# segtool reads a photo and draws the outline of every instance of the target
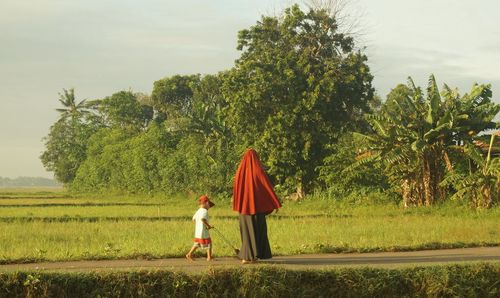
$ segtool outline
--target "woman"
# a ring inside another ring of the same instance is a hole
[[[242,243],[238,256],[244,264],[254,262],[258,259],[268,259],[272,257],[271,251],[267,234],[266,215],[270,214],[274,210],[280,208],[281,204],[277,197],[269,180],[260,162],[256,152],[252,149],[248,149],[245,153],[236,173],[234,181],[233,198],[233,210],[239,212],[239,218],[240,232]]]

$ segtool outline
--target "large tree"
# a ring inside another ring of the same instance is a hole
[[[339,31],[336,19],[325,10],[316,10],[302,11],[297,4],[285,10],[282,17],[264,17],[255,25],[248,29],[240,31],[238,37],[238,48],[242,53],[234,68],[229,71],[224,81],[224,95],[228,102],[226,110],[227,120],[237,142],[243,147],[254,147],[260,154],[262,159],[275,182],[286,190],[296,189],[300,196],[306,190],[311,188],[317,176],[317,168],[322,162],[327,152],[326,146],[335,141],[341,131],[356,123],[369,108],[369,104],[373,97],[372,76],[366,63],[367,57],[355,48],[355,44],[353,39]]]

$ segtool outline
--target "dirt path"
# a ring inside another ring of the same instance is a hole
[[[500,262],[500,247],[480,247],[478,248],[450,249],[407,252],[401,252],[334,254],[316,254],[274,257],[273,259],[259,262],[258,264],[242,265],[246,267],[260,266],[260,264],[280,266],[289,269],[325,269],[337,267],[356,266],[387,267],[393,267],[431,265],[447,263],[479,262],[481,261]],[[51,262],[40,263],[18,264],[0,265],[0,271],[35,270],[66,271],[97,271],[120,270],[153,270],[158,269],[189,272],[201,272],[211,268],[226,268],[238,266],[242,266],[236,258],[223,257],[209,263],[203,258],[198,258],[192,262],[185,259],[177,258],[150,260],[113,260],[91,261]]]

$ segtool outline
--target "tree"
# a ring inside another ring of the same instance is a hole
[[[190,116],[189,133],[201,135],[203,140],[200,148],[203,156],[207,159],[205,164],[204,173],[201,173],[200,178],[204,178],[205,183],[204,187],[215,192],[229,194],[232,190],[232,179],[240,157],[235,147],[234,139],[225,117],[224,110],[228,105],[223,96],[221,88],[225,74],[221,73],[217,75],[209,75],[202,77],[198,85],[194,85],[192,104],[192,109]],[[192,138],[191,142],[198,139]]]
[[[495,134],[491,134],[489,144],[485,155],[477,144],[477,142],[465,144],[461,149],[462,155],[468,159],[471,163],[469,171],[453,171],[440,185],[445,186],[451,185],[457,190],[451,197],[451,199],[458,199],[470,201],[476,208],[489,208],[500,201],[500,156],[493,156],[493,146],[495,142]],[[496,134],[500,137],[500,132]],[[497,143],[497,149],[500,144]]]
[[[243,147],[253,147],[258,151],[270,174],[274,178],[278,185],[288,191],[295,188],[300,196],[305,191],[312,188],[318,174],[316,169],[322,162],[327,152],[326,146],[335,141],[341,130],[360,120],[363,113],[369,109],[369,102],[373,99],[372,77],[366,63],[367,57],[354,49],[355,45],[352,38],[340,32],[335,18],[331,17],[325,10],[311,10],[305,13],[295,4],[284,11],[283,17],[264,17],[255,25],[248,29],[240,31],[238,37],[238,48],[242,53],[234,68],[229,71],[224,81],[223,91],[228,104],[225,109],[227,121],[242,153]]]
[[[235,144],[223,112],[227,104],[221,91],[221,87],[225,74],[201,76],[197,75],[177,76],[162,79],[156,83],[152,98],[168,98],[167,104],[157,107],[167,112],[169,116],[165,122],[165,126],[179,137],[179,142],[175,150],[168,159],[168,166],[162,171],[168,178],[170,184],[174,181],[178,181],[174,187],[168,187],[180,191],[179,187],[185,187],[184,190],[199,191],[207,191],[217,193],[230,192],[232,179],[239,156],[234,149]],[[183,104],[171,104],[171,102],[180,102]]]
[[[320,173],[319,180],[324,182],[330,192],[334,191],[341,195],[347,195],[361,189],[374,189],[383,191],[389,188],[387,178],[381,169],[372,163],[367,164],[366,166],[352,172],[347,175],[343,170],[347,167],[355,162],[359,159],[358,150],[362,145],[359,139],[353,137],[353,133],[345,133],[335,143],[330,146],[330,154],[324,160],[324,164],[318,167]]]
[[[126,130],[119,128],[105,128],[98,131],[89,138],[87,152],[87,157],[78,169],[77,174],[71,186],[73,190],[86,192],[107,191],[115,191],[133,193],[150,193],[161,190],[162,183],[161,170],[178,140],[172,140],[172,136],[153,121],[146,131],[132,135]]]
[[[45,168],[49,171],[53,171],[56,179],[63,184],[67,184],[72,182],[80,165],[86,158],[86,154],[87,142],[90,136],[95,132],[94,128],[76,120],[72,121],[59,121],[51,126],[49,134],[44,138],[45,144],[45,150],[40,157]]]
[[[85,99],[76,104],[74,88],[67,90],[63,88],[63,94],[60,94],[59,102],[64,106],[55,110],[61,113],[60,119],[50,128],[49,135],[44,138],[46,148],[40,157],[43,164],[46,169],[54,172],[55,178],[60,182],[67,184],[72,182],[75,176],[79,166],[86,159],[86,148],[88,139],[99,127],[87,124],[85,119],[90,113]]]
[[[93,106],[100,114],[103,123],[107,126],[125,129],[138,130],[145,129],[153,118],[153,108],[146,104],[139,102],[138,95],[130,91],[120,91],[101,100],[92,101]]]
[[[173,104],[163,111],[170,111],[165,121],[149,121],[151,114],[144,118],[137,96],[129,92],[119,92],[102,100],[92,102],[106,126],[89,138],[87,149],[87,159],[81,164],[71,188],[78,191],[118,190],[133,193],[148,193],[158,191],[170,193],[193,192],[227,193],[231,188],[231,180],[234,173],[237,160],[239,156],[235,156],[229,130],[225,123],[222,112],[225,102],[221,93],[221,75],[207,75],[189,83],[186,88],[177,88],[176,83],[183,84],[184,80],[178,77],[162,79],[168,87],[169,98],[182,98],[189,103],[189,109],[180,112],[175,110]],[[138,130],[136,126],[146,123],[148,127]],[[183,94],[175,94],[176,90]]]
[[[86,100],[83,100],[78,103],[76,101],[74,92],[74,88],[68,90],[63,88],[63,94],[59,93],[59,100],[63,107],[55,110],[61,113],[60,120],[65,120],[68,118],[74,119],[79,119],[89,113],[87,107]]]
[[[199,84],[200,79],[200,75],[187,75],[185,76],[179,75],[165,78],[154,82],[153,91],[151,97],[151,101],[155,109],[167,115],[168,118],[180,118],[185,117],[190,114],[192,107],[193,90],[195,85]]]
[[[172,153],[169,169],[164,171],[174,180],[181,180],[179,171],[194,181],[181,183],[191,190],[211,190],[215,192],[226,192],[231,186],[231,180],[239,156],[235,155],[234,144],[235,144],[225,118],[224,110],[227,104],[221,91],[221,87],[226,73],[221,73],[216,75],[192,75],[168,77],[155,82],[154,90],[151,97],[154,107],[166,115],[164,126],[170,131],[176,134],[180,140],[176,152]],[[189,156],[192,152],[196,158]]]
[[[369,162],[377,161],[387,174],[394,187],[398,188],[402,195],[405,204],[431,205],[436,201],[446,198],[445,190],[441,184],[446,170],[453,171],[453,162],[450,158],[451,153],[464,144],[471,143],[474,135],[481,131],[495,127],[494,116],[500,111],[500,106],[491,101],[491,90],[489,85],[474,85],[470,93],[460,97],[458,91],[450,89],[446,84],[444,90],[440,96],[435,79],[431,74],[429,80],[426,98],[420,88],[414,85],[413,81],[409,78],[408,87],[399,86],[391,91],[386,102],[379,113],[366,116],[374,132],[370,134],[356,134],[363,140],[367,142],[367,146],[362,149],[363,154],[358,161],[345,170],[346,174],[357,171],[358,167]]]

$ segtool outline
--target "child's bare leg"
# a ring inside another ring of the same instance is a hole
[[[207,261],[212,261],[213,257],[212,259],[212,249],[210,246],[207,250]]]
[[[187,259],[192,261],[193,259],[193,255],[194,251],[198,248],[196,246],[192,246],[191,250],[190,250],[186,256]]]

